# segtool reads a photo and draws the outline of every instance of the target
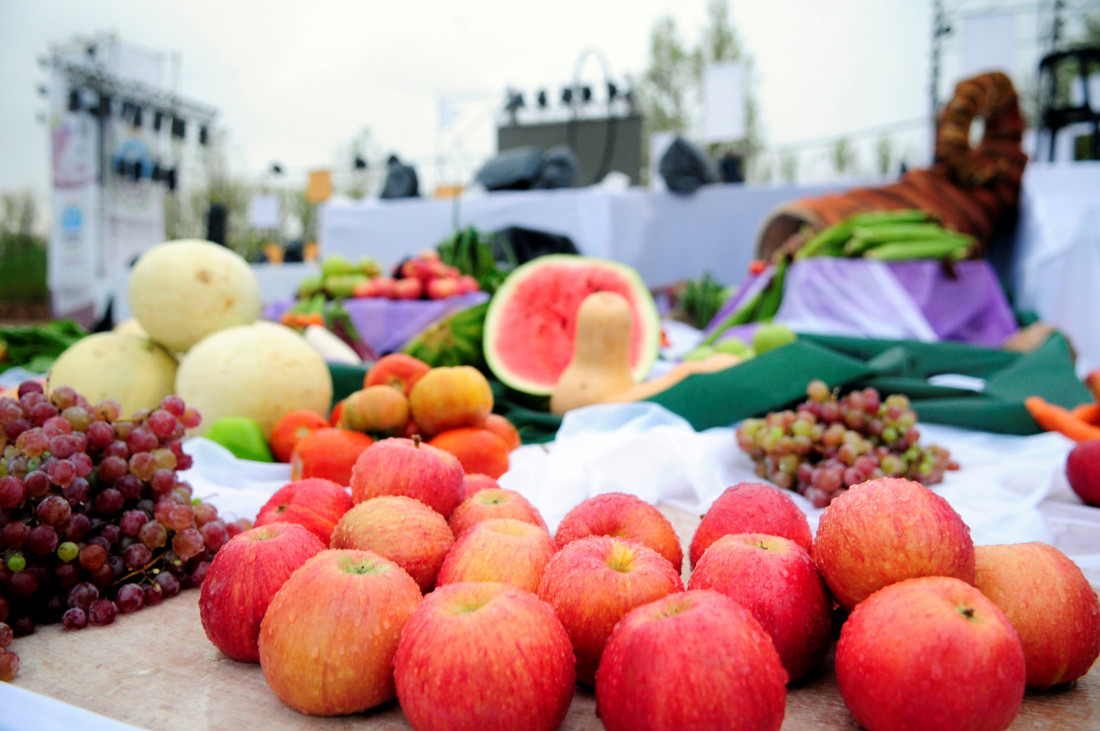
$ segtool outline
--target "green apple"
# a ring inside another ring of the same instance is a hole
[[[720,353],[732,354],[746,359],[751,357],[756,353],[743,340],[737,337],[730,337],[717,342],[714,346],[714,351]]]
[[[349,274],[355,271],[356,267],[347,257],[337,254],[333,254],[323,258],[321,265],[322,276],[326,278],[334,276]]]
[[[756,353],[760,354],[793,342],[797,339],[797,335],[787,325],[772,322],[760,324],[754,332],[752,339],[752,346]]]
[[[225,447],[239,459],[261,462],[273,462],[274,458],[260,425],[257,420],[247,417],[221,417],[202,436]]]
[[[715,353],[716,352],[714,347],[709,345],[699,345],[684,353],[680,358],[685,361],[698,360],[702,360]]]

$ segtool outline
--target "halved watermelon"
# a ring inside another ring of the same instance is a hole
[[[635,269],[617,262],[585,256],[564,254],[540,256],[516,268],[498,289],[490,302],[485,322],[484,348],[487,364],[495,376],[506,385],[523,393],[545,396],[551,393],[559,377],[572,358],[577,311],[585,297],[596,291],[614,291],[629,300],[634,315],[631,346],[631,370],[636,381],[641,381],[649,372],[660,348],[660,320],[652,295]]]

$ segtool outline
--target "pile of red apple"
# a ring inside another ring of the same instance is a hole
[[[367,298],[374,297],[395,300],[442,299],[481,290],[474,276],[462,274],[458,269],[443,262],[437,250],[429,249],[403,261],[397,266],[392,276],[378,275],[360,283],[354,287],[351,294],[352,298]]]
[[[1046,543],[975,546],[960,515],[939,495],[905,478],[881,478],[854,486],[827,507],[813,536],[806,517],[783,489],[747,482],[728,488],[706,512],[690,541],[685,572],[682,544],[669,520],[650,504],[625,492],[596,496],[573,507],[552,535],[539,512],[520,494],[482,475],[466,474],[453,455],[407,438],[381,439],[360,454],[347,487],[320,479],[293,482],[278,492],[258,515],[255,528],[234,538],[218,553],[201,588],[200,613],[207,635],[220,650],[240,661],[257,662],[276,696],[303,714],[354,714],[395,698],[415,729],[555,729],[565,720],[576,686],[594,690],[598,716],[608,729],[666,728],[779,729],[783,721],[788,685],[819,672],[832,647],[839,693],[857,723],[868,729],[1005,729],[1015,717],[1027,691],[1062,686],[1086,674],[1100,653],[1100,600],[1076,564]]]

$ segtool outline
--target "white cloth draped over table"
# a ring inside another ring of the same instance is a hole
[[[524,495],[538,508],[553,531],[568,510],[587,497],[613,491],[632,493],[652,504],[662,504],[701,515],[726,488],[743,481],[758,482],[750,458],[736,446],[733,426],[697,432],[680,417],[653,403],[585,407],[568,413],[554,442],[544,445],[526,445],[513,452],[511,468],[498,482]],[[1065,458],[1073,443],[1056,433],[1024,437],[994,434],[922,423],[922,443],[946,446],[963,469],[948,473],[943,483],[931,487],[961,513],[977,545],[1042,541],[1057,546],[1078,563],[1092,584],[1100,589],[1100,509],[1082,505],[1067,485],[1063,470]],[[203,439],[191,439],[185,449],[194,456],[194,467],[181,476],[193,485],[196,496],[212,501],[222,513],[252,519],[269,496],[289,480],[289,466],[241,462],[218,445]],[[814,531],[822,511],[793,491],[790,496],[806,514]]]

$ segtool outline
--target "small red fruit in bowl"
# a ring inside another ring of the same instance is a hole
[[[1065,473],[1070,486],[1076,495],[1087,505],[1100,508],[1100,438],[1077,443],[1069,452],[1065,466]]]

